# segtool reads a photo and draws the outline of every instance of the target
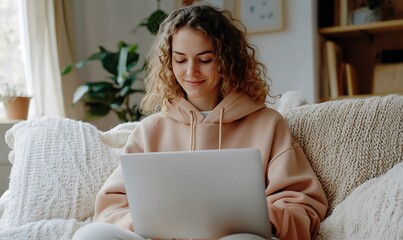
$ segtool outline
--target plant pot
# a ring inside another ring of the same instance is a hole
[[[10,100],[4,101],[5,111],[6,109],[6,115],[7,119],[20,120],[26,120],[28,116],[29,107],[30,101],[30,97],[16,97]]]
[[[372,10],[368,7],[361,7],[353,12],[352,15],[352,24],[362,24],[380,21],[382,20],[382,16],[381,11],[380,9],[374,9]]]

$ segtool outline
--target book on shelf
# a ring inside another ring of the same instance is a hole
[[[334,25],[337,26],[346,26],[352,24],[351,17],[353,11],[358,8],[361,4],[356,1],[350,0],[334,0],[333,5],[334,3]]]
[[[336,98],[343,95],[343,78],[344,66],[341,48],[337,44],[332,41],[325,41],[325,49],[324,53],[325,55],[325,62],[327,70],[326,71],[328,75],[327,77],[328,81],[330,98]]]
[[[380,63],[375,65],[374,72],[373,84],[372,93],[375,94],[387,94],[399,92],[403,92],[403,62],[398,63]]]
[[[347,0],[334,0],[334,25],[337,26],[345,26],[349,24],[349,1]]]
[[[346,88],[346,94],[350,96],[358,94],[357,87],[357,79],[355,67],[351,64],[350,63],[346,63],[345,66]]]
[[[320,64],[320,80],[321,78],[320,96],[324,99],[322,100],[326,100],[330,98],[330,91],[328,74],[327,65],[327,59],[326,54],[324,51],[323,54],[320,54],[320,62],[322,62],[322,64]],[[321,44],[321,49],[325,49],[325,41],[322,41]]]

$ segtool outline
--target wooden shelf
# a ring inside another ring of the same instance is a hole
[[[403,32],[403,19],[399,19],[395,20],[391,20],[372,23],[357,25],[340,26],[320,28],[318,33],[325,37],[332,39],[337,39],[349,37],[353,37],[373,35],[379,34],[390,33],[394,33]]]
[[[395,92],[386,93],[380,94],[366,94],[348,95],[342,95],[338,97],[334,98],[322,98],[321,97],[320,102],[323,102],[335,100],[352,99],[358,99],[374,97],[378,96],[379,97],[383,97],[389,95],[403,95],[403,92],[401,91],[397,91]]]
[[[0,117],[0,124],[15,124],[22,121],[23,120],[15,120],[11,119],[3,118]]]
[[[351,4],[346,6],[345,4],[353,0],[318,0],[318,7],[317,12],[319,45],[320,57],[319,65],[320,87],[320,101],[328,101],[333,100],[363,98],[393,94],[403,95],[403,90],[401,86],[391,85],[385,85],[387,81],[380,82],[388,87],[383,90],[386,93],[379,93],[379,90],[374,90],[375,86],[375,76],[377,84],[383,76],[376,76],[377,65],[381,63],[381,54],[383,50],[403,49],[403,0],[390,0],[393,5],[393,15],[396,19],[360,24],[340,25],[341,20],[346,20],[345,10],[347,14],[354,12],[358,5]],[[354,74],[355,95],[346,95],[352,92],[347,83],[347,72],[345,68],[346,64],[352,67]],[[330,41],[340,48],[340,64],[328,64],[332,62],[331,54],[332,50],[328,47]],[[333,80],[335,74],[330,75],[336,68],[337,74],[338,94],[334,94],[335,87],[330,87],[330,76]],[[329,96],[338,96],[333,98]]]

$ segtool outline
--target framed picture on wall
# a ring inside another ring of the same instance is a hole
[[[176,0],[176,8],[179,8],[184,6],[195,5],[207,4],[210,5],[217,7],[221,9],[225,9],[229,10],[232,9],[232,4],[231,4],[233,0]]]
[[[251,34],[282,30],[283,28],[283,0],[235,0],[234,11],[235,9],[235,16],[240,19],[247,29],[247,33]]]

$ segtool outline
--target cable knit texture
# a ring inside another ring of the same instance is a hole
[[[384,174],[396,164],[403,160],[403,96],[391,95],[384,97],[373,97],[365,99],[343,100],[308,105],[295,108],[285,112],[284,116],[289,125],[294,136],[303,148],[324,189],[329,202],[329,209],[327,215],[331,214],[335,206],[345,199],[356,187],[370,179]]]
[[[403,160],[403,97],[394,95],[383,97],[374,97],[366,99],[333,101],[320,104],[309,105],[291,109],[285,113],[286,120],[289,124],[294,136],[303,148],[313,168],[322,184],[329,201],[329,209],[326,218],[322,224],[317,239],[403,239],[403,187],[402,182]]]
[[[354,239],[379,240],[380,239],[403,239],[403,163],[399,163],[385,174],[377,178],[369,180],[355,189],[345,200],[335,207],[333,214],[328,217],[322,224],[317,240],[331,239],[331,240]]]
[[[92,221],[95,198],[97,193],[105,181],[117,166],[118,162],[118,157],[134,124],[122,126],[105,133],[99,131],[93,126],[89,124],[72,120],[54,117],[46,117],[19,123],[6,133],[6,141],[12,150],[9,157],[10,161],[13,165],[10,176],[8,201],[4,208],[4,213],[0,221],[0,239],[70,239],[78,228]]]

